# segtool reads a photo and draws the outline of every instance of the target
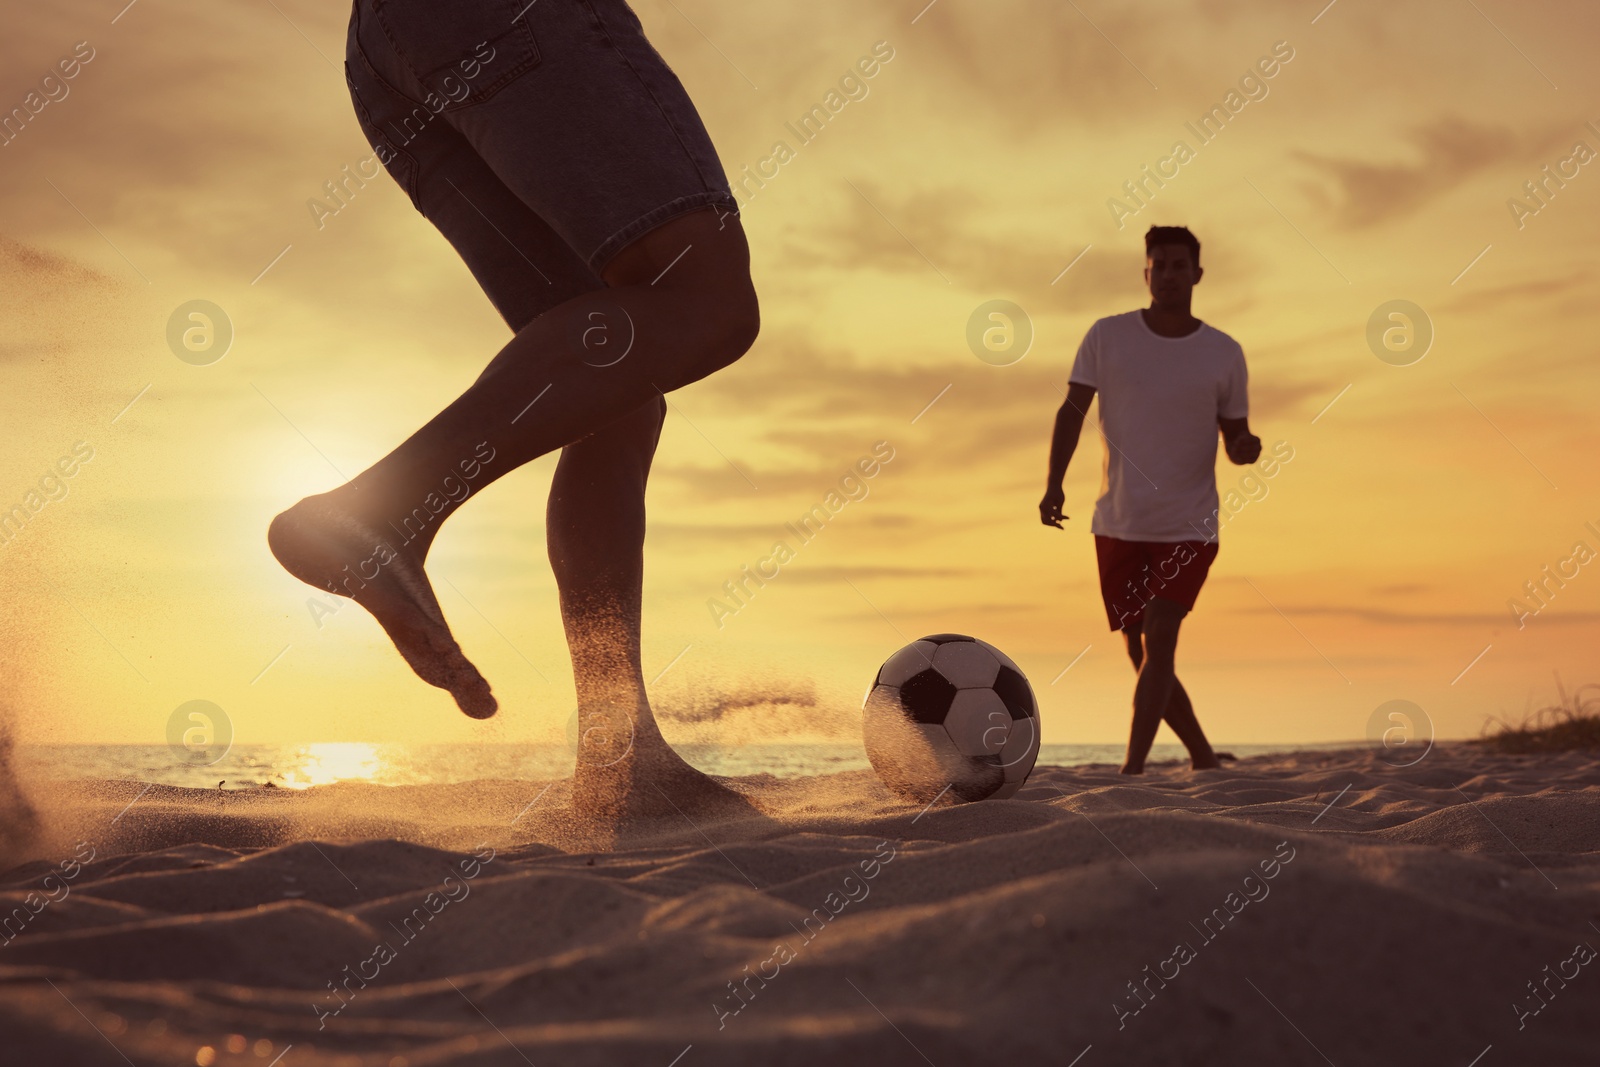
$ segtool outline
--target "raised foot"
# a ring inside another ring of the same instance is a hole
[[[353,599],[375,617],[406,662],[424,682],[450,692],[463,713],[480,720],[494,715],[498,706],[486,680],[466,658],[451,633],[420,562],[397,548],[388,539],[325,494],[304,499],[275,518],[267,530],[269,547],[282,566],[300,580],[319,589]]]

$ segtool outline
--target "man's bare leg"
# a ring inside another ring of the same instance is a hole
[[[1146,606],[1143,621],[1124,627],[1128,653],[1138,674],[1134,698],[1134,713],[1128,750],[1122,774],[1141,774],[1161,721],[1166,721],[1190,752],[1192,769],[1211,769],[1219,766],[1217,758],[1203,732],[1186,693],[1176,676],[1174,664],[1178,630],[1187,611],[1181,605],[1157,597]]]
[[[1219,755],[1213,751],[1195,715],[1189,698],[1180,680],[1174,675],[1172,690],[1162,717],[1190,753],[1192,769],[1214,769],[1219,766]]]
[[[608,288],[569,299],[522,328],[467,391],[393,451],[343,487],[307,498],[277,517],[268,532],[269,546],[286,569],[311,585],[355,599],[374,614],[419,677],[451,692],[464,712],[477,718],[492,715],[497,707],[488,685],[454,641],[423,569],[427,544],[467,495],[451,496],[447,486],[468,483],[473,492],[534,458],[583,438],[659,396],[729,365],[748,349],[758,330],[757,304],[750,280],[748,246],[738,221],[708,209],[669,220],[620,251],[602,274]],[[633,336],[627,356],[615,362],[589,361],[575,338],[593,321]]]
[[[547,541],[573,664],[578,703],[578,745],[573,802],[580,811],[599,816],[658,814],[733,814],[752,810],[742,798],[687,764],[663,739],[649,706],[640,655],[646,481],[666,409],[665,401],[660,398],[564,449],[551,488],[547,513]]]

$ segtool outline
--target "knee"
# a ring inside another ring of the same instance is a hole
[[[1143,660],[1147,666],[1157,669],[1169,667],[1174,663],[1177,640],[1177,633],[1175,629],[1169,630],[1163,627],[1153,627],[1147,626],[1144,631],[1143,650]]]
[[[702,376],[731,365],[748,352],[759,335],[760,325],[759,305],[753,285],[745,278],[742,284],[718,291],[713,295],[708,313],[708,328],[710,335],[707,340],[704,361],[697,369]]]
[[[752,346],[760,330],[759,306],[753,285],[745,273],[733,280],[705,286],[685,296],[687,316],[695,325],[677,372],[676,388],[695,382],[738,361]]]

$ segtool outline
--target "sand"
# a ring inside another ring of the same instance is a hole
[[[404,788],[341,785],[306,791],[217,794],[125,783],[60,784],[32,795],[50,835],[39,858],[0,877],[14,936],[0,948],[0,1063],[26,1065],[311,1065],[788,1064],[1336,1064],[1559,1065],[1600,1063],[1600,762],[1588,755],[1504,756],[1443,744],[1413,768],[1393,768],[1369,751],[1260,756],[1202,775],[1168,764],[1130,782],[1109,767],[1039,768],[1016,799],[922,810],[894,800],[867,771],[808,780],[738,779],[770,815],[739,822],[664,825],[608,841],[559,816],[566,786],[535,782]]]

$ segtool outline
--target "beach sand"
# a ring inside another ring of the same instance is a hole
[[[517,782],[390,788],[358,785],[221,793],[98,781],[37,785],[31,793],[44,827],[36,858],[0,878],[13,937],[0,948],[0,1060],[9,1065],[312,1065],[803,1064],[1329,1064],[1567,1065],[1600,1063],[1600,856],[1600,762],[1590,755],[1508,756],[1441,744],[1413,767],[1395,768],[1369,750],[1259,756],[1199,775],[1169,763],[1134,781],[1105,766],[1038,769],[1015,800],[920,809],[894,800],[869,771],[808,779],[737,779],[768,816],[713,824],[681,819],[609,840],[563,815],[565,783]]]

